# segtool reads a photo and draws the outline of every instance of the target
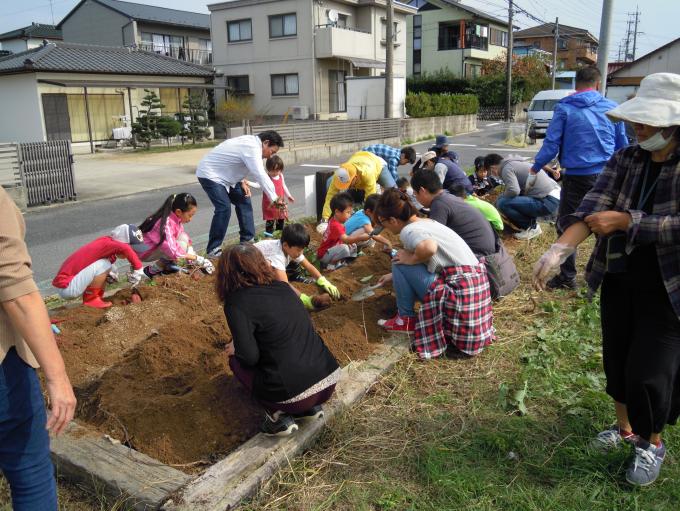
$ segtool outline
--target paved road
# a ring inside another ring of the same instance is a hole
[[[205,248],[213,207],[198,183],[142,193],[124,197],[81,203],[73,203],[26,213],[27,234],[26,239],[33,261],[36,280],[42,292],[51,295],[54,291],[50,286],[51,280],[65,258],[78,247],[110,231],[112,227],[124,223],[139,223],[160,206],[170,193],[190,192],[198,199],[199,209],[192,222],[186,225],[186,229],[199,249]],[[501,123],[480,123],[478,132],[451,138],[451,147],[457,151],[464,166],[471,166],[475,157],[492,152],[503,154],[516,153],[532,157],[536,149],[521,150],[500,146],[508,127]],[[292,218],[304,215],[304,177],[321,169],[342,163],[342,157],[331,161],[316,161],[288,167],[285,173],[287,184],[291,192],[298,200],[290,208]],[[254,205],[256,222],[261,222],[261,193],[255,190]],[[228,235],[237,235],[238,227],[233,213]],[[413,145],[419,153],[426,150],[430,141]],[[407,175],[411,167],[405,166],[400,168],[400,175]]]

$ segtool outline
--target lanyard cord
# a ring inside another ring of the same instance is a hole
[[[662,168],[650,186],[649,190],[646,190],[647,183],[647,179],[649,174],[651,164],[650,163],[651,160],[647,160],[644,171],[644,177],[640,194],[640,197],[638,201],[637,209],[642,210],[644,206],[654,191],[661,173]]]

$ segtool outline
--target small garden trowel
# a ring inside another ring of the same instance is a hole
[[[379,288],[383,285],[379,283],[378,284],[372,285],[367,286],[361,289],[352,295],[351,298],[354,301],[362,301],[366,299],[375,295],[375,289]]]

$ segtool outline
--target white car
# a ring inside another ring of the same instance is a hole
[[[558,102],[565,97],[577,92],[572,89],[558,89],[556,90],[549,90],[541,91],[535,95],[526,111],[527,115],[528,130],[529,138],[534,139],[545,137],[547,128],[553,116],[553,111]]]

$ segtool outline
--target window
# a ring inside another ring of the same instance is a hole
[[[141,37],[142,42],[141,47],[143,50],[157,52],[155,53],[182,59],[185,57],[184,46],[184,38],[180,36],[175,36],[164,34],[142,32]]]
[[[494,28],[490,28],[490,44],[507,48],[508,44],[508,32]]]
[[[421,74],[421,60],[422,38],[422,15],[414,15],[413,18],[413,74],[417,75]]]
[[[488,45],[489,27],[485,25],[481,25],[474,23],[467,23],[465,30],[465,47],[483,50],[488,50]]]
[[[346,112],[346,93],[345,82],[346,72],[341,70],[329,70],[329,112],[331,113]]]
[[[560,100],[536,100],[531,103],[529,110],[532,111],[552,111]]]
[[[439,23],[438,51],[456,49],[460,48],[460,22],[456,21],[454,22],[447,22]]]
[[[468,63],[465,63],[465,78],[469,78],[473,79],[479,77],[481,74],[481,65]]]
[[[336,23],[336,26],[340,28],[347,28],[348,24],[348,15],[344,14],[338,14],[338,19]]]
[[[299,90],[298,73],[293,74],[283,74],[271,75],[271,84],[272,96],[276,96],[299,95]]]
[[[297,29],[296,14],[288,14],[272,16],[269,17],[269,34],[270,38],[288,37],[297,35]]]
[[[421,63],[415,63],[414,61],[413,66],[413,74],[416,75],[420,75],[421,73]]]
[[[387,24],[386,19],[382,18],[381,31],[381,39],[383,42],[386,41],[387,35],[386,36],[387,28]],[[393,41],[395,42],[397,41],[398,29],[398,22],[393,22]]]
[[[250,94],[249,85],[249,75],[241,75],[239,76],[231,76],[227,77],[227,87],[235,94]]]
[[[567,50],[568,48],[568,44],[567,40],[562,38],[558,38],[558,49],[561,50]]]
[[[242,20],[230,21],[227,23],[228,31],[228,42],[251,41],[252,39],[252,23],[251,19],[244,19]]]

